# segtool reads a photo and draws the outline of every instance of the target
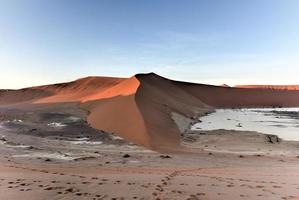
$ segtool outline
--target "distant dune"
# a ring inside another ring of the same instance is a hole
[[[299,86],[240,86],[234,87],[206,85],[184,82],[170,80],[152,73],[147,74],[139,74],[129,78],[95,77],[90,77],[79,79],[73,82],[48,85],[17,90],[0,90],[0,105],[19,104],[17,105],[39,104],[56,105],[60,103],[77,102],[80,108],[87,112],[87,119],[91,126],[97,129],[115,133],[131,142],[145,146],[151,149],[162,151],[177,150],[180,148],[180,142],[181,126],[192,121],[197,116],[202,115],[206,112],[216,108],[235,107],[248,107],[299,106]]]
[[[234,87],[239,88],[254,88],[265,89],[282,90],[299,90],[299,85],[238,85]]]
[[[287,107],[299,107],[299,90],[283,90],[277,89],[255,88],[247,88],[225,87],[213,86],[209,85],[197,84],[182,82],[176,82],[176,84],[184,90],[188,92],[199,99],[206,104],[212,106],[216,108],[227,108],[250,107],[280,107],[278,106]]]

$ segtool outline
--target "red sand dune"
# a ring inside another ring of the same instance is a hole
[[[272,89],[250,88],[235,88],[221,87],[208,85],[196,84],[180,82],[176,82],[178,86],[192,94],[203,102],[211,106],[218,108],[226,108],[249,107],[299,107],[299,90],[282,90]]]
[[[234,87],[239,88],[254,88],[265,89],[282,90],[299,90],[299,85],[238,85]]]
[[[126,79],[122,78],[102,77],[88,77],[84,78],[71,82],[67,83],[62,83],[58,84],[35,87],[33,88],[50,93],[52,94],[45,98],[38,99],[35,103],[46,103],[69,102],[75,102],[80,101],[78,102],[84,101],[87,97],[95,94],[104,92],[108,89],[117,85]]]
[[[92,127],[109,132],[113,132],[130,141],[147,147],[156,150],[165,151],[179,149],[180,141],[180,132],[172,117],[173,112],[180,114],[189,119],[197,115],[200,115],[208,109],[220,107],[256,107],[289,106],[299,106],[299,91],[292,89],[294,87],[286,86],[266,87],[260,86],[257,88],[236,88],[206,85],[175,81],[167,79],[152,73],[148,74],[141,74],[128,78],[92,77],[83,78],[72,82],[28,88],[19,90],[0,90],[0,105],[11,104],[53,104],[71,102],[76,102],[80,103],[80,108],[87,110],[89,114],[87,118]]]

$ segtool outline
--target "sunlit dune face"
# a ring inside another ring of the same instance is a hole
[[[85,97],[81,100],[81,102],[85,102],[94,100],[111,98],[117,96],[128,96],[136,93],[137,90],[140,84],[139,80],[137,78],[133,77],[131,78],[126,80],[113,87],[103,91],[103,92],[98,93]]]
[[[112,79],[106,78],[102,80],[96,80],[92,79],[84,80],[79,80],[71,85],[69,84],[65,85],[61,84],[58,86],[47,86],[39,88],[40,89],[48,91],[52,93],[53,95],[34,101],[34,103],[47,103],[70,102],[84,102],[103,99],[111,98],[117,96],[126,96],[131,95],[136,93],[138,86],[139,88],[140,82],[134,77],[127,79]]]

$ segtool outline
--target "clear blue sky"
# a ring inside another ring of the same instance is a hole
[[[28,86],[72,80],[78,78],[91,75],[128,77],[136,73],[153,72],[175,79],[204,83],[217,84],[227,83],[231,85],[240,84],[299,84],[299,1],[294,0],[183,0],[9,0],[0,0],[0,88],[18,88]]]

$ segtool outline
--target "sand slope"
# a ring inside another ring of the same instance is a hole
[[[109,132],[117,134],[126,139],[135,143],[150,147],[150,139],[148,138],[147,131],[144,124],[143,118],[136,104],[135,99],[135,95],[140,83],[135,77],[126,80],[104,92],[95,94],[87,97],[82,105],[82,107],[90,112],[90,114],[87,118],[92,127]]]
[[[51,95],[51,92],[46,91],[33,88],[25,88],[27,89],[13,90],[1,90],[0,93],[0,105],[10,104],[14,104],[23,102],[31,102]]]
[[[178,87],[171,81],[152,73],[150,74],[145,74],[137,75],[136,77],[140,82],[140,87],[139,87],[135,97],[136,103],[143,117],[145,123],[145,127],[152,142],[152,146],[155,149],[163,149],[166,151],[169,149],[175,149],[179,146],[180,138],[180,132],[172,117],[172,112],[178,113],[189,118],[197,114],[201,108],[208,107],[198,99]]]
[[[211,106],[223,108],[228,107],[232,108],[243,107],[271,107],[275,106],[294,107],[299,107],[299,90],[286,90],[274,89],[252,88],[235,88],[221,87],[208,85],[187,83],[183,82],[175,82],[177,86],[195,96],[201,100],[205,103]]]
[[[191,121],[194,116],[201,115],[207,111],[219,107],[246,107],[299,106],[299,91],[290,86],[250,88],[237,88],[196,84],[191,83],[174,81],[164,78],[153,73],[148,74],[139,74],[129,78],[91,77],[80,79],[72,82],[28,88],[19,90],[0,90],[0,105],[11,104],[15,103],[47,105],[69,102],[79,102],[80,108],[85,110],[88,115],[87,119],[91,126],[97,129],[115,133],[131,142],[145,146],[151,149],[163,151],[176,150],[181,149],[180,144],[180,132],[179,128],[173,119],[173,114],[176,113],[185,118]]]
[[[93,94],[101,93],[127,79],[120,78],[102,77],[86,77],[88,78],[83,78],[72,82],[66,83],[62,83],[53,85],[49,85],[37,87],[33,88],[38,90],[45,91],[52,94],[46,98],[42,98],[34,102],[37,103],[49,103],[66,102],[83,101],[90,96],[95,95]]]

